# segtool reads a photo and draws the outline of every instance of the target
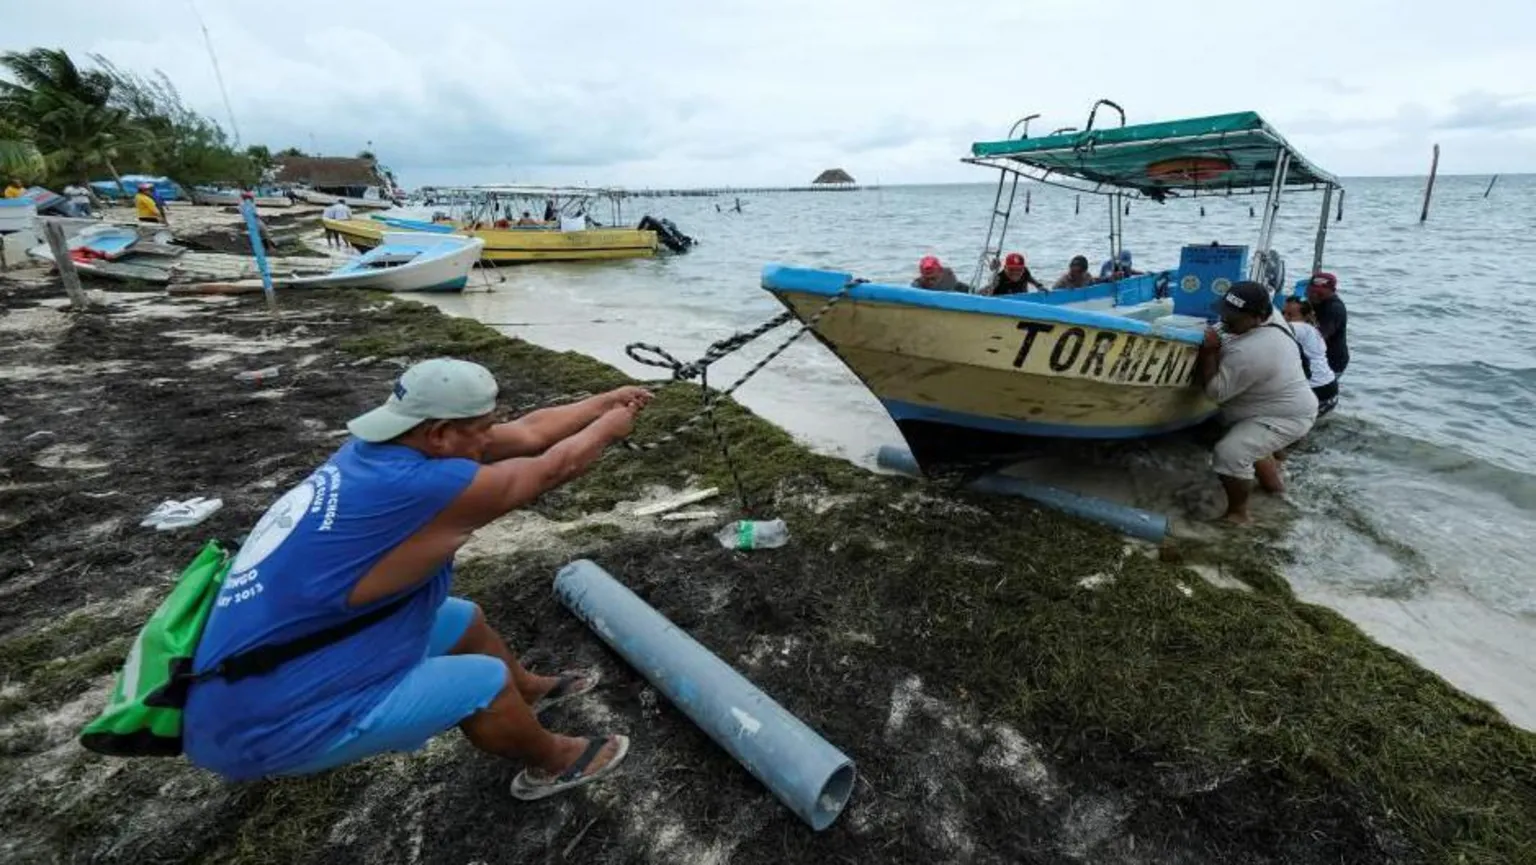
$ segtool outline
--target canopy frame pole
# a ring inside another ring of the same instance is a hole
[[[1122,213],[1122,196],[1118,192],[1109,196],[1110,218],[1110,229],[1109,233],[1110,249],[1110,260],[1112,268],[1117,262],[1122,243],[1123,222]]]
[[[1271,246],[1273,231],[1280,203],[1281,194],[1289,167],[1289,152],[1283,147],[1277,149],[1276,164],[1265,206],[1259,239],[1250,262],[1249,278],[1259,282],[1263,272],[1264,260]]]
[[[1318,228],[1315,239],[1311,273],[1316,274],[1322,270],[1323,259],[1330,216],[1334,187],[1329,186],[1324,191]]]

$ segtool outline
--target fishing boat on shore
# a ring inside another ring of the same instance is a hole
[[[965,162],[1000,170],[989,233],[978,260],[972,292],[948,292],[859,280],[851,273],[768,264],[762,271],[761,284],[802,321],[817,320],[813,331],[880,400],[924,468],[955,459],[1022,452],[1031,438],[1135,439],[1192,427],[1214,414],[1216,407],[1194,383],[1197,350],[1218,301],[1232,283],[1253,278],[1279,294],[1286,289],[1284,260],[1270,247],[1281,195],[1293,191],[1321,192],[1322,207],[1310,272],[1320,271],[1335,178],[1310,163],[1256,113],[1248,112],[1127,126],[1120,107],[1105,99],[1094,106],[1085,128],[1030,139],[1027,119],[1015,125],[1007,140],[975,143]],[[1109,204],[1109,261],[1121,260],[1121,218],[1127,201],[1264,194],[1267,198],[1255,247],[1200,243],[1182,247],[1178,268],[1106,279],[1084,287],[993,297],[979,282],[1000,257],[1020,179],[1103,196]],[[1099,109],[1107,106],[1120,114],[1119,127],[1095,128]]]
[[[338,234],[359,250],[374,248],[393,228],[405,228],[418,231],[477,238],[483,241],[483,260],[500,264],[546,261],[606,260],[651,257],[657,253],[658,237],[655,231],[623,228],[590,228],[563,230],[559,227],[535,226],[497,228],[457,222],[439,223],[390,217],[382,221],[371,219],[321,220],[325,228]]]
[[[200,205],[227,206],[239,206],[243,194],[237,189],[194,187],[188,191],[193,204]],[[253,199],[257,206],[271,208],[286,208],[292,206],[293,201],[285,195],[281,195],[269,190],[258,190]]]
[[[385,210],[395,206],[395,202],[386,195],[380,188],[371,186],[366,188],[362,196],[337,195],[300,187],[291,190],[293,195],[299,200],[312,205],[327,206],[340,202],[354,209],[374,209]]]
[[[397,292],[459,292],[467,285],[469,273],[481,255],[484,245],[483,240],[450,234],[419,232],[385,232],[380,243],[367,252],[327,274],[281,280],[281,287],[304,288],[355,288]]]

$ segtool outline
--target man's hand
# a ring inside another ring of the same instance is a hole
[[[633,405],[636,411],[644,408],[653,398],[653,394],[648,390],[639,386],[626,386],[608,392],[602,395],[605,411],[610,411],[615,408]]]
[[[1213,327],[1209,326],[1205,330],[1203,342],[1201,348],[1207,351],[1219,350],[1221,346],[1221,337],[1220,332]]]

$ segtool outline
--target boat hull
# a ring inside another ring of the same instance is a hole
[[[571,232],[525,229],[489,229],[467,230],[460,229],[452,233],[481,239],[485,244],[482,260],[502,264],[555,261],[607,260],[651,257],[656,254],[658,241],[655,232],[635,229],[591,229]],[[325,228],[336,232],[357,248],[367,249],[377,245],[391,226],[375,220],[321,220]]]
[[[1187,332],[1157,331],[1144,323],[1013,299],[944,294],[892,286],[860,285],[819,320],[815,333],[873,393],[902,430],[920,463],[1026,448],[1024,439],[1137,439],[1198,425],[1217,409],[1193,383],[1199,336]],[[803,322],[815,315],[836,291],[832,283],[795,287],[799,279],[765,269],[764,286]]]
[[[477,239],[415,233],[390,232],[383,238],[386,244],[426,243],[429,247],[456,244],[460,247],[441,254],[428,255],[398,266],[350,271],[345,268],[334,273],[321,276],[292,279],[284,282],[285,287],[355,288],[393,292],[458,292],[466,286],[469,274],[482,253],[483,243]],[[361,262],[369,261],[365,255]]]

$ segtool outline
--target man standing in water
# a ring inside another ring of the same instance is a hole
[[[518,799],[538,799],[598,779],[616,768],[629,748],[625,736],[576,738],[552,734],[539,723],[537,712],[557,701],[587,693],[598,683],[595,674],[535,675],[524,669],[475,604],[449,595],[454,555],[475,531],[587,471],[610,445],[626,436],[651,394],[638,387],[623,388],[573,404],[537,411],[509,424],[493,422],[498,386],[488,369],[466,361],[442,358],[417,363],[402,374],[386,403],[347,424],[354,438],[267,511],[236,555],[205,628],[193,665],[198,674],[218,669],[230,656],[300,639],[370,615],[383,617],[272,670],[232,681],[218,675],[193,685],[185,711],[185,753],[196,764],[234,780],[316,773],[389,751],[413,751],[456,724],[477,749],[528,763],[511,787]]]
[[[1215,447],[1214,466],[1228,501],[1224,519],[1238,523],[1249,522],[1249,491],[1256,475],[1264,490],[1277,493],[1284,489],[1275,453],[1306,436],[1316,419],[1318,404],[1304,373],[1299,345],[1283,320],[1276,321],[1269,291],[1257,282],[1245,281],[1232,285],[1220,304],[1221,321],[1228,335],[1225,339],[1217,329],[1208,328],[1198,356],[1197,377],[1207,396],[1218,404],[1229,429]]]
[[[1349,362],[1350,356],[1347,344],[1347,310],[1343,301],[1337,295],[1337,279],[1335,275],[1327,272],[1318,272],[1312,276],[1307,289],[1307,297],[1317,321],[1317,328],[1324,338],[1327,348],[1328,365],[1336,376],[1342,375]]]

